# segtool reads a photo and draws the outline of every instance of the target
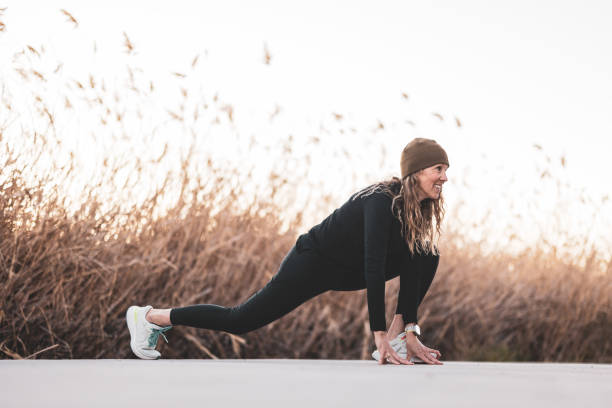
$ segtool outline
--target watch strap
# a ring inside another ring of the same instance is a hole
[[[421,328],[417,325],[419,324],[410,324],[412,325],[407,325],[405,328],[405,332],[413,332],[414,334],[418,336],[421,334],[420,329]]]

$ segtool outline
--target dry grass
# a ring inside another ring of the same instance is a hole
[[[20,358],[37,356],[48,358],[130,358],[124,313],[129,304],[184,305],[195,303],[237,304],[267,282],[296,238],[296,229],[280,234],[280,222],[272,210],[261,216],[255,215],[267,206],[257,201],[245,213],[231,210],[232,197],[224,198],[228,206],[213,215],[208,203],[219,199],[214,190],[191,205],[172,208],[167,215],[154,220],[150,216],[153,206],[151,202],[124,214],[112,210],[104,214],[89,210],[101,206],[93,199],[84,211],[68,216],[57,201],[42,202],[40,189],[22,185],[18,174],[13,174],[1,188],[0,287],[0,349],[5,357]],[[610,265],[605,274],[592,273],[594,265],[577,266],[534,249],[517,255],[482,256],[476,244],[469,249],[451,246],[460,236],[450,231],[444,241],[442,260],[436,280],[420,310],[420,321],[426,329],[426,342],[440,348],[448,359],[610,362],[611,317],[610,312]],[[171,347],[162,345],[164,355],[170,358],[226,357],[367,358],[371,345],[363,293],[328,293],[308,302],[281,320],[243,336],[178,327],[171,333]],[[388,282],[388,318],[392,313],[396,298],[397,281]],[[103,224],[124,216],[121,228],[111,230]],[[36,208],[35,217],[27,211]]]
[[[263,286],[276,271],[310,214],[305,210],[314,208],[321,214],[340,205],[322,191],[323,199],[308,199],[300,211],[290,207],[292,196],[310,187],[288,181],[303,178],[293,166],[293,147],[290,141],[270,158],[280,162],[263,187],[251,185],[238,169],[216,164],[209,159],[201,172],[192,171],[197,154],[187,154],[177,165],[181,170],[175,178],[165,166],[169,145],[161,152],[150,152],[150,162],[137,154],[126,161],[116,160],[115,152],[104,157],[99,181],[87,184],[76,204],[63,188],[79,176],[78,157],[59,158],[57,148],[62,139],[61,117],[89,109],[97,119],[94,134],[103,139],[106,127],[113,125],[129,138],[128,117],[146,119],[146,98],[155,88],[153,82],[142,79],[134,67],[128,67],[127,94],[116,95],[116,90],[105,87],[103,78],[64,79],[65,92],[52,102],[43,85],[61,73],[61,63],[39,67],[45,49],[29,46],[14,66],[19,79],[12,87],[16,89],[34,83],[27,98],[35,118],[24,118],[20,100],[3,87],[3,115],[0,119],[1,162],[0,175],[0,357],[7,358],[132,358],[123,314],[130,304],[148,304],[164,307],[203,303],[235,305]],[[581,259],[568,257],[544,244],[514,254],[502,249],[484,252],[483,243],[467,239],[452,218],[443,240],[441,262],[436,279],[419,311],[420,322],[425,329],[424,343],[440,349],[447,360],[612,362],[612,313],[610,305],[612,263],[590,247],[585,247]],[[363,292],[324,294],[268,326],[242,336],[176,326],[169,334],[170,344],[159,346],[166,358],[326,358],[349,359],[369,358],[373,343],[367,323],[367,306]],[[197,106],[184,85],[179,85],[181,100],[168,111],[169,120],[179,123],[185,133],[199,133],[198,122],[212,119],[212,123],[232,122],[233,109],[215,98]],[[151,169],[167,175],[165,182],[137,204],[125,206],[136,185],[151,179]],[[389,320],[395,308],[398,280],[387,283],[387,315]],[[24,144],[12,144],[6,136],[15,122],[28,124],[20,129]],[[286,226],[280,215],[290,210],[291,222]],[[134,47],[125,33],[126,46],[131,54]],[[117,182],[119,174],[129,174],[125,182]],[[68,12],[63,12],[76,27],[76,20]],[[171,196],[170,206],[161,202]],[[350,162],[350,153],[342,152]]]

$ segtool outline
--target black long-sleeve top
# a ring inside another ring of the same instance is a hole
[[[367,289],[367,299],[370,327],[372,331],[386,330],[385,309],[385,281],[393,278],[401,274],[400,291],[398,299],[397,312],[403,315],[404,322],[417,322],[417,309],[424,295],[421,286],[420,278],[421,274],[414,270],[407,270],[411,257],[406,243],[401,235],[401,224],[391,211],[392,198],[382,192],[374,192],[369,195],[357,197],[353,201],[354,193],[342,206],[298,238],[298,243],[314,246],[322,255],[351,271],[344,279],[346,290],[363,288]]]

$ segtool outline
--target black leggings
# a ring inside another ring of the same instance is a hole
[[[308,300],[329,290],[343,291],[365,289],[365,281],[353,271],[344,270],[312,249],[296,249],[295,244],[283,260],[277,272],[265,286],[252,295],[242,304],[232,307],[225,307],[213,304],[200,304],[170,309],[170,324],[224,331],[235,334],[242,334],[258,329],[287,314]],[[424,296],[434,276],[436,267],[428,268],[420,288],[419,304]],[[437,256],[434,264],[437,268]]]

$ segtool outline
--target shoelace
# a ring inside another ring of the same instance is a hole
[[[155,347],[157,343],[159,335],[161,334],[161,335],[168,344],[168,341],[164,333],[172,328],[172,326],[168,326],[160,329],[151,329],[152,331],[149,337],[148,342],[150,347]]]

